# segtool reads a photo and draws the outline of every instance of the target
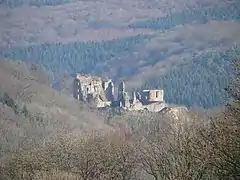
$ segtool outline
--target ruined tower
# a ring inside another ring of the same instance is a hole
[[[129,108],[130,106],[130,99],[128,94],[125,90],[125,85],[124,81],[122,81],[119,83],[118,92],[118,96],[117,100],[119,101],[119,105],[120,107],[124,107]]]
[[[107,100],[110,101],[114,101],[114,85],[112,81],[113,80],[108,80],[104,82],[103,81],[103,86]]]
[[[123,97],[123,95],[125,91],[125,85],[124,81],[122,81],[119,83],[118,90],[118,96],[117,100],[121,100]]]
[[[111,80],[103,80],[102,78],[95,76],[89,76],[77,74],[75,79],[74,80],[74,93],[73,95],[75,99],[84,101],[88,103],[97,102],[97,107],[102,107],[109,106],[110,103],[111,105],[111,95],[113,91],[112,92],[111,85],[112,84]],[[106,87],[105,89],[105,84],[110,84],[110,88]],[[108,97],[106,96],[107,94],[108,96]]]

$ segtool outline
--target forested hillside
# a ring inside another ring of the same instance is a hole
[[[193,179],[203,180],[208,179],[239,179],[240,169],[240,131],[239,127],[240,111],[240,0],[0,0],[0,180],[14,180],[87,179],[110,180],[129,179],[133,180],[170,179],[178,180]],[[157,113],[142,111],[122,111],[118,108],[98,108],[73,98],[72,94],[74,73],[99,75],[113,79],[116,87],[120,80],[126,80],[126,91],[148,89],[164,89],[164,100],[170,105]]]
[[[240,57],[240,49],[239,48],[235,49],[231,49],[224,52],[214,52],[204,53],[200,55],[193,57],[193,60],[191,62],[177,66],[172,69],[162,76],[155,77],[149,80],[142,88],[161,88],[165,90],[165,97],[167,102],[177,104],[183,104],[187,106],[192,106],[209,108],[214,107],[225,104],[227,99],[227,94],[224,89],[229,83],[230,78],[233,71],[232,68],[231,59],[235,59],[236,57]]]
[[[78,43],[62,44],[45,44],[38,46],[30,46],[22,48],[14,48],[6,49],[2,52],[2,56],[7,58],[14,59],[20,59],[29,62],[43,65],[46,69],[51,71],[55,73],[64,72],[64,71],[72,73],[82,72],[83,73],[101,73],[106,71],[106,64],[113,58],[118,64],[117,59],[130,54],[133,50],[134,46],[142,42],[146,39],[150,39],[152,36],[142,35],[127,38],[117,39],[109,41],[95,42]],[[121,64],[121,62],[118,63]]]
[[[223,89],[227,84],[231,69],[228,60],[233,57],[239,56],[240,32],[239,18],[240,6],[238,1],[232,1],[228,3],[222,3],[211,5],[199,4],[182,11],[168,11],[167,15],[149,19],[143,21],[135,20],[130,23],[122,24],[122,29],[134,30],[135,29],[151,29],[150,35],[138,35],[124,38],[118,37],[112,40],[103,40],[99,42],[93,41],[60,43],[44,43],[39,45],[15,46],[2,47],[0,50],[0,56],[5,59],[22,60],[26,62],[42,65],[53,75],[53,86],[56,87],[63,80],[58,77],[64,77],[60,74],[66,74],[73,75],[78,72],[102,75],[106,75],[116,81],[123,78],[127,81],[129,89],[150,88],[163,88],[166,94],[165,98],[168,103],[183,104],[189,106],[199,106],[207,108],[221,105],[225,102]],[[96,26],[98,21],[94,21]],[[105,28],[99,28],[100,31]],[[90,32],[91,28],[88,26]]]
[[[194,24],[198,23],[200,24],[205,23],[211,20],[240,20],[240,2],[236,1],[235,2],[223,5],[223,6],[216,5],[212,7],[202,7],[191,9],[176,13],[171,13],[171,12],[165,17],[161,17],[149,20],[134,23],[134,24],[129,25],[130,28],[140,28],[161,29],[169,29],[180,25],[189,24]]]
[[[165,91],[165,98],[168,103],[183,104],[189,106],[199,106],[207,108],[217,106],[225,103],[224,92],[224,87],[228,84],[228,80],[231,74],[231,67],[228,60],[240,56],[240,51],[239,47],[233,47],[233,49],[228,50],[225,52],[211,52],[193,56],[191,61],[181,65],[178,65],[169,70],[166,74],[150,78],[141,88],[163,88]],[[78,72],[87,73],[104,74],[104,71],[108,71],[113,77],[130,76],[136,73],[128,67],[124,73],[124,67],[117,72],[111,72],[107,65],[104,66],[110,59],[123,57],[130,53],[133,46],[130,42],[135,43],[147,37],[138,36],[135,40],[134,38],[120,41],[112,41],[101,45],[94,43],[65,45],[47,45],[39,47],[29,47],[25,49],[21,49],[10,54],[5,53],[4,56],[15,59],[25,59],[29,62],[44,65],[48,70],[53,71],[56,75],[62,71],[63,72],[77,73]],[[119,63],[119,67],[121,67],[121,62],[114,62]],[[129,61],[129,66],[132,66]]]

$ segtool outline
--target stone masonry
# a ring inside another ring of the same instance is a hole
[[[133,111],[131,110],[137,111],[141,110],[145,110],[153,112],[158,112],[167,106],[164,102],[164,90],[144,90],[140,92],[132,92],[131,98],[126,91],[124,81],[120,81],[117,92],[117,98],[114,97],[114,85],[111,79],[103,78],[96,76],[89,76],[77,74],[74,81],[73,95],[75,99],[84,101],[85,102],[93,104],[98,108],[107,107],[120,107],[126,110]]]

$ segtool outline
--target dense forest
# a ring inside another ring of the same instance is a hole
[[[134,47],[145,40],[150,38],[153,36],[143,35],[138,35],[138,36],[116,39],[110,41],[94,42],[78,43],[60,44],[62,43],[54,44],[45,44],[25,47],[5,49],[0,53],[3,57],[15,60],[16,59],[23,60],[29,63],[38,64],[43,65],[46,69],[51,71],[55,73],[62,72],[79,73],[77,72],[88,73],[100,73],[107,69],[101,69],[97,67],[102,66],[105,62],[114,58],[116,59],[132,52]]]
[[[215,7],[208,7],[198,8],[187,10],[182,12],[174,13],[169,13],[167,16],[149,20],[137,22],[128,26],[131,28],[140,28],[161,29],[169,29],[180,25],[197,23],[201,24],[206,23],[211,20],[240,20],[240,4],[237,0],[236,2],[225,5],[222,7],[217,6]]]
[[[215,107],[226,103],[227,95],[224,89],[229,82],[232,72],[232,64],[230,63],[231,59],[235,59],[235,58],[240,56],[240,49],[236,47],[223,52],[214,52],[204,53],[193,58],[193,60],[189,63],[180,65],[172,69],[162,76],[153,78],[145,84],[142,88],[161,88],[165,90],[165,98],[168,103],[183,104],[189,106],[195,106],[207,108]]]

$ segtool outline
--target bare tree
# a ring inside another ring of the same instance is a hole
[[[145,171],[150,175],[156,180],[163,179],[170,179],[168,180],[177,179],[205,179],[208,175],[208,155],[200,152],[202,150],[195,146],[198,139],[195,128],[196,128],[195,124],[191,123],[180,125],[178,125],[182,128],[177,128],[170,123],[167,123],[170,121],[160,123],[155,121],[150,129],[151,133],[146,136],[144,141],[139,145],[140,164],[143,170]],[[197,156],[201,154],[201,157]]]
[[[133,179],[137,163],[133,144],[121,138],[116,134],[109,134],[94,132],[94,133],[86,135],[82,137],[78,137],[70,135],[64,135],[56,137],[50,141],[46,142],[46,144],[38,147],[34,147],[29,150],[24,151],[17,154],[13,157],[6,170],[10,179],[32,179],[40,174],[48,174],[53,172],[68,173],[84,180],[97,179],[101,180],[102,179],[120,179],[124,180]]]
[[[227,105],[224,112],[220,115],[216,117],[211,119],[211,124],[210,128],[208,128],[201,130],[201,134],[200,139],[208,145],[208,149],[210,149],[210,157],[211,165],[214,171],[216,176],[220,179],[240,179],[240,88],[240,70],[239,61],[237,61],[235,65],[236,65],[236,72],[232,82],[227,89],[229,93],[230,97],[230,101]]]

